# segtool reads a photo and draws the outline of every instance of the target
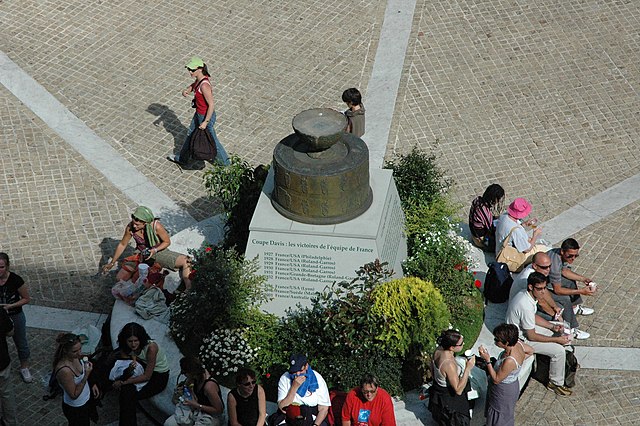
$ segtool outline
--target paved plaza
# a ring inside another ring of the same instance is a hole
[[[404,0],[343,2],[339,0],[182,2],[171,0],[163,2],[0,0],[0,52],[6,60],[0,70],[1,215],[0,250],[10,254],[13,269],[28,281],[34,305],[103,314],[110,312],[113,299],[109,291],[113,277],[97,277],[98,265],[112,254],[132,210],[153,188],[177,206],[184,222],[205,220],[217,211],[202,184],[202,171],[183,171],[164,159],[182,145],[192,113],[189,100],[179,94],[190,82],[184,64],[193,54],[202,56],[212,72],[219,138],[227,150],[256,165],[270,162],[274,145],[291,132],[291,120],[299,111],[313,107],[345,108],[339,96],[346,87],[360,87],[369,118],[376,114],[368,103],[373,75],[392,66],[377,54],[381,39],[395,34],[383,31],[383,24],[407,12],[410,31],[397,88],[386,105],[393,105],[388,140],[366,141],[386,146],[386,159],[417,147],[436,153],[440,166],[456,181],[455,198],[465,206],[491,182],[501,183],[510,198],[524,196],[534,204],[534,216],[545,222],[595,196],[596,206],[589,205],[597,219],[572,234],[584,248],[576,264],[577,271],[596,280],[601,290],[589,303],[597,312],[580,323],[593,337],[578,344],[591,347],[640,348],[640,205],[637,188],[624,184],[616,197],[630,199],[623,207],[599,218],[598,194],[640,174],[640,2],[619,0],[525,0],[446,1]],[[640,416],[640,371],[613,370],[601,363],[597,368],[581,368],[573,397],[560,398],[532,381],[517,406],[517,424],[592,425],[634,424]],[[64,425],[59,400],[44,402],[42,379],[50,369],[56,325],[54,317],[46,329],[29,329],[36,384],[22,384],[14,374],[21,424]],[[20,91],[14,91],[11,63],[44,90],[93,135],[87,152],[77,149],[86,134],[53,115],[44,115]],[[116,421],[117,404],[111,396],[102,412],[101,425]],[[116,174],[126,165],[143,178],[123,186]],[[402,55],[405,47],[400,41],[391,52]],[[59,130],[74,128],[73,141]]]

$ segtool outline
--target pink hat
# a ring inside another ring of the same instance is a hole
[[[507,211],[509,215],[517,219],[522,219],[528,216],[532,209],[531,205],[526,199],[522,198],[516,198],[508,207]]]

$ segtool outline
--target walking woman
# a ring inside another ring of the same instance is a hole
[[[88,380],[93,368],[90,362],[82,360],[82,346],[79,336],[69,333],[61,333],[56,340],[58,345],[53,360],[53,373],[63,389],[63,412],[70,426],[88,426],[92,415],[95,409],[91,401],[91,392],[96,399],[100,396],[97,385],[89,386]]]
[[[167,159],[185,167],[190,162],[189,153],[191,135],[196,128],[207,129],[210,133],[216,145],[217,153],[216,160],[226,165],[230,163],[228,155],[223,147],[220,143],[214,128],[216,117],[212,87],[210,80],[210,75],[206,65],[200,57],[193,57],[185,66],[195,81],[182,91],[183,97],[188,97],[191,92],[195,95],[192,101],[192,107],[196,109],[190,125],[186,139],[179,154],[167,157]]]
[[[29,347],[26,332],[26,318],[22,307],[30,302],[30,296],[27,284],[20,276],[10,271],[10,263],[8,254],[0,251],[0,306],[6,310],[14,325],[14,330],[13,339],[17,349],[20,362],[20,373],[24,382],[29,383],[34,382],[29,369],[30,348]]]
[[[503,350],[493,367],[490,361],[490,356],[486,348],[480,345],[479,352],[480,356],[487,362],[487,372],[489,385],[486,412],[487,426],[515,426],[515,406],[518,399],[520,390],[518,377],[522,364],[527,357],[532,355],[534,351],[532,347],[519,341],[518,327],[512,324],[500,324],[494,329],[495,345]]]
[[[166,357],[160,347],[149,336],[143,326],[133,322],[125,325],[118,335],[118,343],[122,358],[130,357],[132,365],[138,362],[145,368],[143,374],[123,380],[115,380],[112,387],[120,390],[119,401],[120,405],[119,426],[137,426],[136,410],[137,402],[151,397],[160,393],[166,388],[169,377],[169,365]],[[136,384],[147,383],[138,390]]]
[[[471,370],[475,364],[475,357],[470,357],[466,362],[464,370],[455,362],[454,354],[462,350],[464,342],[463,336],[457,330],[445,330],[438,339],[438,346],[433,356],[432,365],[433,383],[429,390],[429,404],[428,408],[437,424],[441,426],[468,426],[470,422],[469,403],[467,397],[467,393],[470,388],[469,377]]]

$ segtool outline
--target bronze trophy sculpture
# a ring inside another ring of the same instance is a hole
[[[322,225],[342,223],[357,217],[366,211],[371,205],[373,197],[369,182],[369,151],[364,141],[351,134],[345,133],[347,118],[339,112],[328,108],[318,108],[304,111],[295,116],[292,123],[295,133],[281,140],[274,150],[273,161],[275,186],[271,198],[273,207],[282,215],[297,222]]]

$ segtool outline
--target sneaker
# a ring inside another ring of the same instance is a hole
[[[590,315],[594,313],[594,309],[586,307],[582,305],[577,305],[573,307],[574,313],[577,315],[581,315],[585,316]]]
[[[549,382],[546,386],[548,390],[553,390],[557,395],[562,396],[568,396],[572,395],[572,391],[564,385],[560,386],[557,385],[551,382]]]
[[[20,375],[21,375],[24,382],[27,383],[31,383],[33,382],[33,378],[28,368],[24,368],[20,369]]]
[[[589,339],[588,338],[590,337],[590,334],[581,330],[575,328],[571,330],[574,337],[575,338],[579,340]]]

